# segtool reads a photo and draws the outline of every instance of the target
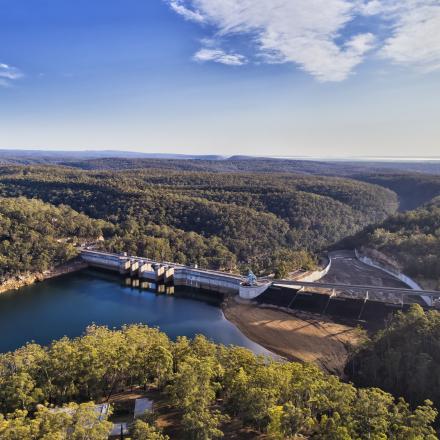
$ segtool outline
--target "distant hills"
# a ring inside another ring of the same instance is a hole
[[[21,165],[34,164],[57,164],[87,169],[124,169],[147,168],[151,167],[150,161],[154,160],[154,168],[169,168],[169,160],[174,161],[173,168],[177,169],[231,172],[272,172],[301,173],[319,175],[337,175],[349,176],[355,173],[374,172],[374,171],[387,172],[405,171],[432,174],[440,174],[440,159],[430,158],[423,160],[410,159],[410,160],[386,158],[382,160],[380,158],[340,159],[296,157],[276,158],[239,155],[230,156],[218,155],[203,155],[156,153],[147,153],[130,151],[106,150],[77,150],[73,151],[61,150],[0,149],[0,163]],[[178,160],[187,162],[179,166]]]
[[[109,150],[77,150],[73,151],[61,150],[41,150],[19,149],[0,149],[0,161],[4,163],[57,163],[68,160],[90,160],[104,158],[115,158],[146,159],[150,158],[159,159],[174,159],[187,160],[191,159],[216,160],[220,160],[226,158],[225,156],[215,155],[193,155],[177,154],[155,153],[147,153],[127,151]]]

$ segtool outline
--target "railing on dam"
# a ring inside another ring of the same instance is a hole
[[[90,265],[94,267],[102,268],[138,276],[138,277],[157,281],[161,280],[165,282],[169,282],[173,279],[175,285],[184,285],[227,293],[239,293],[240,284],[245,279],[240,276],[219,271],[195,268],[190,267],[179,264],[167,262],[159,262],[147,258],[124,255],[120,255],[90,250],[83,250],[81,254],[82,259]]]
[[[142,279],[167,282],[174,281],[174,285],[184,285],[227,293],[241,293],[241,290],[246,290],[243,286],[244,277],[234,274],[212,270],[195,268],[174,263],[156,261],[146,258],[115,254],[90,250],[82,250],[81,258],[91,266],[102,268],[138,277]],[[318,293],[325,289],[329,290],[332,297],[338,296],[338,292],[358,293],[358,299],[365,300],[372,299],[371,294],[376,293],[379,301],[388,302],[391,294],[400,299],[412,297],[423,297],[428,305],[435,305],[435,301],[440,301],[440,292],[380,286],[354,285],[349,285],[329,283],[323,283],[305,280],[276,280],[268,278],[260,280],[259,286],[255,287],[256,294],[248,296],[253,298],[259,295],[272,286],[291,287],[296,289],[313,288]],[[327,266],[322,273],[329,271]],[[430,298],[429,304],[425,298]]]

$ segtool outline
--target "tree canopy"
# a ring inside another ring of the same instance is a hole
[[[351,239],[346,241],[351,246],[371,248],[380,252],[389,258],[391,263],[406,274],[414,278],[423,285],[432,289],[440,289],[440,199],[437,197],[427,204],[416,210],[401,213],[391,216],[381,224],[369,227]]]
[[[426,399],[432,400],[438,408],[440,401],[440,313],[434,310],[426,312],[418,305],[413,305],[408,313],[397,313],[384,329],[380,331],[355,354],[346,370],[355,382],[362,386],[369,386],[373,384],[398,396],[402,396],[414,405],[421,403]]]
[[[202,266],[225,269],[250,267],[257,273],[273,273],[279,264],[290,267],[303,262],[308,269],[313,258],[301,258],[288,252],[308,252],[310,257],[346,236],[354,234],[369,224],[382,221],[397,209],[397,198],[393,192],[378,186],[347,179],[274,173],[267,174],[239,173],[214,173],[153,169],[118,171],[84,171],[52,166],[14,167],[0,167],[0,196],[36,198],[56,206],[65,205],[94,219],[107,222],[104,232],[107,239],[106,246],[108,250],[135,252],[140,256],[161,257],[182,263],[196,263]]]
[[[438,413],[427,400],[413,410],[403,399],[396,401],[390,394],[377,388],[357,388],[323,372],[313,365],[277,361],[258,356],[243,348],[216,345],[200,335],[191,340],[181,336],[174,342],[158,330],[139,325],[130,325],[117,330],[94,326],[89,327],[83,336],[73,339],[63,338],[46,347],[29,344],[13,352],[0,355],[0,413],[0,438],[7,440],[30,440],[44,438],[65,438],[66,429],[81,432],[79,419],[89,420],[90,406],[82,406],[81,402],[104,399],[123,386],[146,385],[156,387],[167,400],[169,407],[179,411],[183,436],[190,439],[212,439],[221,437],[223,425],[233,418],[241,424],[279,439],[298,438],[347,440],[352,439],[437,439],[432,425]],[[133,426],[133,439],[165,439],[166,432],[162,433],[148,420],[141,420]],[[59,405],[69,404],[75,410],[59,419],[46,409],[48,405]],[[103,432],[109,425],[104,424],[96,426],[97,436],[71,438],[105,439]],[[57,436],[41,437],[42,432],[56,432]],[[77,418],[78,410],[83,415]]]
[[[65,205],[56,206],[36,200],[31,200],[24,197],[16,198],[0,198],[0,276],[4,278],[22,272],[40,272],[65,262],[77,255],[74,244],[88,239],[95,240],[101,235],[104,222],[93,220]]]

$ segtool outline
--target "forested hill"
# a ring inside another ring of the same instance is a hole
[[[351,176],[357,174],[380,173],[423,173],[435,175],[440,175],[440,160],[432,161],[367,161],[363,160],[353,161],[335,160],[331,161],[306,159],[251,157],[243,156],[235,156],[228,158],[202,156],[181,158],[171,157],[165,160],[159,156],[150,158],[132,157],[121,152],[120,157],[107,157],[103,156],[94,158],[86,157],[69,158],[47,159],[45,163],[69,166],[87,170],[111,170],[152,168],[157,169],[216,172],[271,172],[300,173],[316,175],[328,175]],[[16,158],[9,158],[9,164],[32,164],[32,157],[26,156],[27,162]],[[34,163],[42,163],[38,157],[34,159]]]
[[[235,156],[229,158],[218,156],[196,156],[149,154],[111,151],[105,152],[89,151],[59,152],[37,151],[12,151],[0,150],[0,163],[11,165],[25,165],[40,164],[64,166],[90,171],[102,171],[143,170],[184,171],[208,173],[244,173],[299,174],[317,176],[335,176],[353,179],[381,185],[397,193],[401,211],[415,209],[440,194],[440,160],[387,160],[364,160],[350,161],[336,160],[330,161],[321,160]]]
[[[397,396],[402,396],[412,405],[416,405],[427,399],[433,401],[436,407],[440,408],[440,388],[439,384],[440,372],[440,313],[434,309],[426,313],[419,305],[413,305],[409,312],[396,314],[383,330],[379,331],[356,352],[347,368],[347,372],[358,386],[377,386]]]
[[[388,188],[395,192],[399,198],[399,210],[403,211],[415,209],[423,205],[440,195],[440,176],[418,173],[364,173],[351,176],[356,179],[375,184]]]
[[[351,246],[372,248],[383,254],[403,272],[419,281],[424,287],[436,289],[440,289],[440,196],[418,209],[393,215],[380,225],[369,227],[347,242]]]
[[[95,219],[102,219],[114,225],[106,243],[110,250],[131,252],[156,258],[167,258],[184,263],[198,263],[204,266],[227,268],[250,266],[258,271],[275,270],[280,263],[310,266],[312,260],[297,251],[317,252],[347,236],[352,235],[371,223],[381,222],[398,207],[395,193],[381,187],[348,179],[274,173],[267,174],[241,173],[209,173],[159,170],[155,169],[124,171],[84,171],[60,167],[1,167],[0,172],[0,194],[6,197],[23,196],[42,199],[55,205],[64,204]]]
[[[56,207],[37,200],[30,200],[23,197],[17,198],[0,198],[0,279],[19,273],[44,271],[56,265],[64,263],[76,255],[75,243],[89,239],[96,240],[102,233],[101,225],[105,222],[93,220],[82,214],[76,212],[67,206]]]
[[[440,161],[430,162],[371,162],[361,161],[355,162],[337,161],[329,162],[305,160],[298,160],[240,157],[234,157],[229,159],[219,160],[208,160],[204,158],[183,160],[173,160],[121,158],[102,158],[86,160],[69,160],[62,162],[66,166],[89,170],[110,170],[159,169],[171,171],[192,171],[216,173],[272,173],[301,174],[319,176],[338,176],[367,182],[379,185],[396,192],[399,198],[399,210],[403,211],[417,208],[440,194]]]

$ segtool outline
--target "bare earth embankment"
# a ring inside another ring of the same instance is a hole
[[[341,376],[347,359],[350,348],[360,343],[361,335],[357,328],[333,322],[324,318],[302,312],[289,312],[254,304],[244,304],[236,302],[234,298],[230,298],[224,308],[225,317],[237,326],[247,337],[269,350],[292,361],[310,362],[316,364],[324,370]]]
[[[31,285],[37,282],[40,282],[45,280],[81,270],[87,267],[87,264],[81,261],[75,260],[47,271],[35,273],[30,273],[25,275],[13,277],[6,280],[0,284],[0,294],[8,291],[15,290],[19,289],[19,288]]]

